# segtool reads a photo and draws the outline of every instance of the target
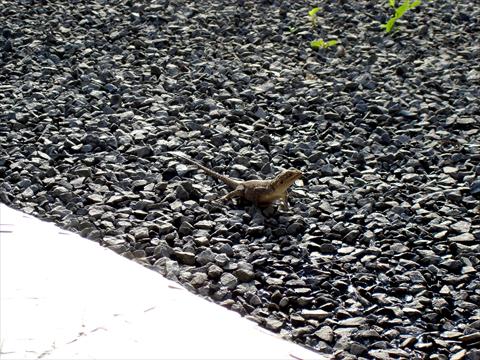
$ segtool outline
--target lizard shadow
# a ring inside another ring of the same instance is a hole
[[[206,205],[212,219],[215,217],[214,213],[219,213],[231,220],[225,228],[224,235],[235,234],[231,239],[232,243],[251,242],[259,243],[268,242],[272,242],[278,244],[300,244],[303,236],[307,230],[306,225],[301,216],[292,210],[285,210],[276,205],[260,206],[239,198],[235,204],[231,202],[227,204],[213,201]]]

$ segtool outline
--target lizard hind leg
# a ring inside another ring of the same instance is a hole
[[[219,199],[219,201],[223,201],[231,199],[235,197],[242,197],[244,193],[244,190],[243,186],[240,186],[235,189]]]

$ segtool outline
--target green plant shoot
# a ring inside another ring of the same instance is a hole
[[[317,40],[311,41],[310,45],[312,48],[313,49],[317,49],[322,48],[326,49],[337,44],[339,42],[336,40],[330,40],[326,42],[324,40],[320,39],[321,40]]]
[[[308,15],[310,19],[312,26],[312,27],[316,27],[317,25],[317,18],[316,13],[321,9],[318,7],[313,7],[308,13]]]
[[[409,0],[404,0],[402,4],[397,8],[395,8],[395,0],[389,0],[389,5],[395,9],[395,13],[385,24],[381,24],[381,27],[384,28],[386,33],[388,33],[392,30],[394,26],[396,21],[402,17],[406,11],[410,10],[421,4],[421,0],[416,0],[412,2]]]
[[[299,29],[292,26],[289,27],[289,32],[292,34],[294,34],[299,31]]]

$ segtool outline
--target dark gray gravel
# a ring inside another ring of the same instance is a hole
[[[394,33],[385,36],[378,24],[387,20],[388,2],[346,1],[321,2],[317,28],[312,29],[306,14],[310,9],[306,2],[292,1],[51,1],[3,0],[0,9],[0,202],[61,225],[156,270],[201,295],[234,310],[293,341],[340,358],[376,358],[480,359],[480,324],[480,2],[476,1],[429,1],[403,16]],[[245,203],[221,205],[213,201],[225,188],[169,155],[169,151],[181,151],[228,175],[249,179],[267,176],[291,165],[304,171],[303,187],[293,187],[290,210],[257,209]],[[337,38],[342,46],[313,52],[310,40]]]

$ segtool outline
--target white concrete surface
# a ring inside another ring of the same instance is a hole
[[[325,357],[283,340],[233,312],[196,296],[158,274],[76,235],[61,230],[53,225],[23,214],[0,203],[0,359],[257,359],[325,359]]]

